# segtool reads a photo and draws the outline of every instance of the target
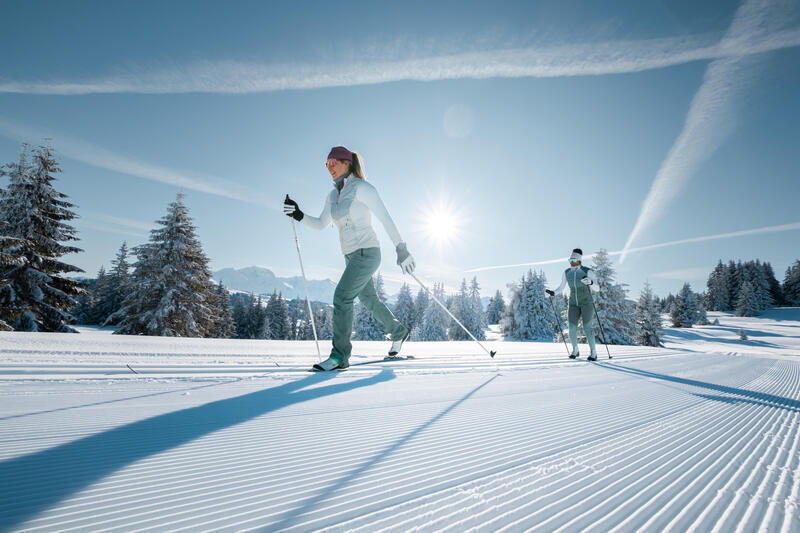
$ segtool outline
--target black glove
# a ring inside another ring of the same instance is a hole
[[[284,202],[284,213],[288,216],[292,217],[296,220],[299,221],[303,220],[304,214],[299,208],[298,203],[291,199],[287,193]]]
[[[545,291],[548,295],[553,296],[555,295],[555,292],[553,290],[547,289]]]

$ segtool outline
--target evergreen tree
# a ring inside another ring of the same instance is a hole
[[[414,305],[414,327],[412,327],[412,332],[419,325],[421,325],[424,315],[430,301],[430,298],[427,292],[420,288],[416,297]]]
[[[233,318],[235,329],[235,338],[242,339],[252,338],[249,325],[248,308],[245,296],[240,294],[233,297],[234,304],[233,307]]]
[[[119,320],[118,334],[194,337],[208,336],[213,326],[213,318],[210,306],[213,299],[214,286],[208,266],[208,260],[203,251],[187,207],[183,204],[183,194],[178,194],[175,202],[170,204],[166,215],[158,221],[159,227],[151,231],[149,243],[136,248],[137,261],[132,278],[132,289],[119,311],[110,317],[108,321]]]
[[[447,328],[451,319],[443,309],[433,300],[429,299],[417,332],[413,334],[414,340],[427,341],[442,341],[447,340]],[[432,293],[442,303],[445,299],[444,284],[434,284]]]
[[[697,296],[697,304],[698,308],[697,317],[695,323],[697,325],[703,326],[704,325],[709,325],[706,308],[705,305],[706,297],[705,293]]]
[[[2,277],[5,270],[14,267],[18,267],[23,265],[25,260],[22,254],[23,247],[21,241],[6,235],[7,228],[8,224],[0,220],[0,331],[9,331],[13,329],[10,324],[14,322],[21,313],[16,310],[12,307],[5,307],[2,302],[3,288],[9,285],[12,280]],[[2,199],[2,191],[0,191],[0,199]]]
[[[471,307],[469,301],[468,287],[464,278],[462,281],[459,292],[453,296],[449,309],[452,314],[469,330],[468,324],[474,321],[471,316]],[[448,329],[448,335],[450,340],[466,340],[470,339],[469,335],[451,319],[451,322]]]
[[[787,306],[800,306],[800,260],[796,260],[794,264],[787,268],[782,288],[783,294],[783,299]]]
[[[670,313],[673,327],[684,328],[690,328],[696,323],[698,316],[698,302],[696,294],[692,291],[689,283],[685,283],[675,298],[675,302]]]
[[[40,147],[34,150],[32,163],[28,163],[27,146],[23,145],[18,163],[6,165],[0,169],[0,174],[10,178],[8,189],[0,192],[0,220],[3,224],[6,240],[5,248],[7,259],[0,267],[0,278],[3,282],[0,292],[0,320],[19,331],[75,332],[68,324],[73,319],[67,311],[77,304],[75,297],[83,291],[81,283],[61,275],[71,272],[84,272],[79,268],[60,261],[62,256],[83,251],[66,243],[78,240],[75,229],[68,223],[78,216],[72,211],[73,205],[67,201],[67,196],[54,188],[55,175],[61,171],[50,147]],[[8,246],[8,238],[15,239],[12,245]]]
[[[122,303],[128,296],[131,290],[131,283],[130,264],[128,260],[129,252],[126,242],[123,242],[114,260],[112,260],[112,268],[109,274],[109,289],[104,299],[104,304],[108,307],[104,310],[108,313],[103,317],[103,321],[122,307]],[[113,319],[108,325],[115,325]]]
[[[661,338],[662,332],[662,320],[659,307],[648,282],[646,282],[636,306],[635,318],[637,326],[636,340],[638,344],[645,346],[659,347],[663,345]]]
[[[769,262],[765,262],[762,266],[765,278],[767,279],[770,295],[774,304],[778,306],[783,304],[783,294],[781,285],[776,278],[773,268]]]
[[[500,324],[501,330],[507,337],[523,341],[540,340],[552,340],[554,319],[550,305],[546,298],[545,292],[546,278],[543,272],[535,273],[530,269],[527,274],[522,277],[519,284],[510,285],[510,300]]]
[[[709,276],[707,283],[707,308],[713,311],[728,311],[731,307],[726,268],[721,259]]]
[[[214,338],[233,338],[236,332],[234,320],[230,300],[230,294],[221,281],[217,285],[214,293],[213,304],[213,309],[214,323],[211,331],[210,336]]]
[[[726,278],[728,289],[729,311],[735,307],[738,296],[741,283],[741,272],[739,266],[733,260],[730,259],[726,267]]]
[[[381,325],[368,309],[359,302],[356,306],[354,316],[354,338],[358,340],[383,340],[387,337],[382,325]],[[383,279],[380,273],[374,278],[375,290],[380,301],[385,302],[386,298],[384,287]]]
[[[473,277],[469,289],[468,304],[470,308],[470,323],[463,323],[478,340],[486,340],[485,331],[488,326],[481,299],[480,291],[480,287],[477,280],[477,277]]]
[[[114,307],[115,289],[114,281],[110,275],[106,273],[105,269],[102,265],[98,272],[96,281],[93,288],[94,305],[91,311],[89,324],[105,324],[109,316],[115,311]]]
[[[754,285],[748,280],[747,280],[742,283],[739,296],[737,300],[737,304],[735,312],[736,316],[747,317],[758,316],[761,309],[761,303]]]
[[[321,340],[328,340],[332,339],[333,333],[333,310],[331,306],[324,306],[315,311],[315,317],[318,339]]]
[[[502,317],[505,312],[506,307],[505,302],[501,293],[498,289],[495,295],[491,298],[487,308],[486,317],[486,322],[489,324],[499,324]]]
[[[284,340],[289,339],[291,329],[289,321],[288,306],[280,293],[273,292],[268,301],[266,307],[266,314],[269,327],[268,338],[276,340]]]
[[[602,249],[593,256],[593,267],[598,283],[598,292],[593,296],[597,314],[597,320],[602,321],[602,330],[605,334],[605,341],[610,344],[626,345],[635,344],[636,327],[635,322],[635,303],[627,301],[627,284],[615,284],[615,273],[606,249]],[[596,324],[597,334],[602,335],[599,324]]]
[[[248,319],[249,323],[248,327],[251,339],[267,339],[272,338],[273,333],[271,319],[274,315],[279,321],[281,318],[280,313],[274,314],[276,308],[280,312],[280,304],[273,303],[273,308],[271,311],[269,300],[265,307],[262,297],[260,295],[254,298],[251,297],[250,304],[248,311]],[[288,335],[288,319],[278,334]],[[279,300],[283,300],[278,296],[273,294]],[[274,337],[280,339],[285,337]]]
[[[413,298],[408,284],[403,283],[400,289],[397,300],[393,308],[393,312],[398,321],[410,330],[414,329],[416,318],[416,311],[415,311]]]

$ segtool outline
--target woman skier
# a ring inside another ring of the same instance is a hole
[[[593,328],[594,319],[593,312],[592,292],[600,291],[593,269],[581,265],[582,253],[581,248],[575,248],[569,259],[570,267],[563,272],[560,286],[554,291],[546,288],[546,293],[551,296],[562,293],[564,287],[568,286],[570,291],[568,311],[569,337],[573,348],[569,358],[574,359],[580,356],[577,341],[577,332],[578,320],[582,318],[583,326],[590,348],[589,361],[596,361],[597,358]]]
[[[381,261],[379,242],[371,223],[372,213],[380,220],[396,247],[397,263],[404,273],[413,273],[415,263],[375,188],[366,180],[360,155],[341,146],[331,148],[325,164],[333,181],[334,188],[326,197],[324,207],[319,217],[305,215],[299,208],[298,204],[287,195],[284,201],[284,213],[314,229],[325,229],[333,220],[339,229],[340,243],[346,266],[334,292],[333,335],[333,346],[329,358],[313,367],[316,371],[328,371],[348,368],[352,349],[351,338],[353,319],[353,301],[357,297],[391,336],[392,344],[388,355],[396,358],[410,333],[409,329],[398,321],[384,303],[378,298],[372,276],[379,268]]]

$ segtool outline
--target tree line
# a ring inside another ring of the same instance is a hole
[[[234,293],[211,279],[208,263],[182,195],[178,194],[144,244],[131,249],[123,242],[108,271],[102,266],[95,280],[78,281],[65,275],[84,271],[59,259],[65,255],[83,251],[72,244],[79,237],[69,222],[78,217],[66,195],[57,191],[53,183],[60,170],[51,146],[39,146],[31,151],[24,144],[18,161],[0,167],[0,175],[10,178],[8,187],[0,190],[0,330],[73,332],[72,323],[112,325],[121,334],[291,340],[313,339],[313,333],[306,303],[303,299],[285,300],[278,292],[266,297]],[[593,258],[599,289],[594,301],[608,343],[661,345],[662,312],[669,315],[675,328],[707,323],[706,310],[733,312],[740,316],[753,316],[774,305],[800,305],[800,260],[788,268],[782,285],[778,282],[770,264],[757,261],[719,263],[709,275],[706,293],[695,294],[687,282],[678,294],[659,299],[646,284],[637,302],[627,299],[627,285],[618,281],[607,252],[601,249]],[[509,302],[497,290],[484,312],[477,278],[463,279],[459,290],[447,295],[443,284],[434,283],[432,294],[481,341],[489,324],[498,324],[505,337],[520,340],[558,340],[566,323],[566,298],[547,299],[544,292],[547,281],[543,273],[530,270],[509,286]],[[403,284],[392,308],[399,321],[411,329],[413,341],[466,340],[470,338],[422,288],[414,297],[408,284]],[[354,339],[375,341],[386,337],[381,327],[364,307],[357,303],[354,315]],[[330,339],[332,334],[332,306],[312,301],[312,311],[319,339]],[[379,297],[387,300],[380,273],[374,279]]]

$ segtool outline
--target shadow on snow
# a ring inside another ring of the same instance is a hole
[[[217,431],[243,423],[270,412],[291,405],[392,380],[396,376],[389,368],[367,378],[304,389],[309,386],[322,383],[332,378],[334,374],[314,374],[302,379],[267,389],[157,416],[132,423],[38,452],[4,461],[0,465],[0,530],[10,530],[120,469],[135,462],[179,446]]]

